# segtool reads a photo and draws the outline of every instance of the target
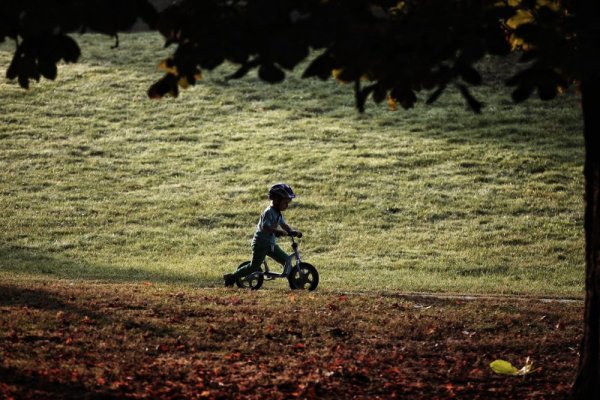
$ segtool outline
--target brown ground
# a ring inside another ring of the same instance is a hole
[[[80,282],[27,285],[16,283],[0,283],[0,398],[162,398],[166,399],[225,398],[294,398],[513,399],[560,399],[566,395],[574,377],[578,358],[577,347],[582,331],[582,302],[547,302],[531,299],[446,299],[408,296],[293,292],[281,289],[252,292],[235,289],[175,289],[150,284],[99,284]],[[490,362],[502,358],[520,368],[530,356],[536,371],[524,377],[495,375],[489,367]]]

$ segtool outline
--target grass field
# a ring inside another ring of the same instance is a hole
[[[580,111],[575,93],[546,104],[535,99],[517,107],[511,103],[508,90],[498,88],[498,79],[474,92],[487,103],[482,117],[467,111],[459,94],[449,91],[436,105],[394,112],[370,102],[364,116],[355,112],[351,87],[331,81],[300,80],[298,70],[283,85],[260,84],[254,73],[239,81],[224,81],[232,66],[205,73],[205,80],[176,99],[150,101],[145,90],[162,75],[155,67],[167,53],[158,34],[123,35],[120,48],[111,51],[112,39],[92,35],[79,38],[83,53],[80,63],[60,66],[57,82],[43,81],[25,92],[14,83],[0,82],[0,208],[3,220],[0,235],[0,280],[37,282],[57,279],[150,282],[199,288],[221,286],[221,276],[250,256],[249,242],[260,212],[267,204],[265,193],[270,184],[280,181],[291,183],[300,198],[286,214],[287,221],[307,234],[300,244],[303,256],[321,271],[320,291],[489,293],[581,297],[584,277],[582,174],[583,147]],[[9,42],[0,46],[0,66],[7,68],[13,47]],[[266,287],[286,288],[284,281]]]

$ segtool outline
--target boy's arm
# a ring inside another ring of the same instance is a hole
[[[281,236],[285,236],[289,234],[289,231],[286,230],[284,231],[277,228],[277,224],[272,225],[274,226],[267,226],[263,227],[263,231],[267,233],[272,233],[279,237]],[[289,229],[289,226],[285,225],[288,229]],[[283,226],[285,224],[281,224],[283,228]]]
[[[285,230],[286,234],[290,236],[300,237],[302,235],[301,232],[293,229],[288,225],[284,223],[280,223],[281,227]]]
[[[281,223],[280,225],[287,234],[289,234],[292,230],[292,228],[288,225],[285,223]]]
[[[272,233],[279,237],[284,236],[292,235],[296,236],[299,232],[294,230],[288,225],[284,223],[281,223],[280,225],[282,229],[279,229],[275,226],[270,226],[272,227],[267,226],[263,228],[263,232],[264,231],[268,233]]]

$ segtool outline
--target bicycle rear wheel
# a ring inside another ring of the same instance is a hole
[[[260,274],[253,273],[245,277],[236,279],[236,285],[240,288],[248,288],[254,290],[258,290],[262,285],[264,281],[264,275]],[[250,264],[250,260],[242,263],[238,266],[237,270]]]
[[[288,278],[289,284],[291,289],[300,289],[307,290],[311,291],[316,289],[318,285],[319,281],[319,276],[318,272],[316,268],[310,264],[302,262],[300,265],[300,270],[296,267],[294,267],[291,274]]]

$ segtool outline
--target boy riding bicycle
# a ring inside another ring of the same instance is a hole
[[[224,275],[225,286],[230,287],[234,285],[237,280],[259,270],[266,256],[269,256],[282,265],[284,266],[289,256],[276,244],[276,237],[285,236],[297,236],[302,234],[298,231],[294,230],[285,222],[282,213],[289,207],[289,203],[296,197],[292,189],[289,185],[283,183],[279,183],[272,186],[269,191],[269,198],[272,204],[264,210],[260,217],[252,243],[252,260],[250,264],[239,269],[233,273]]]

